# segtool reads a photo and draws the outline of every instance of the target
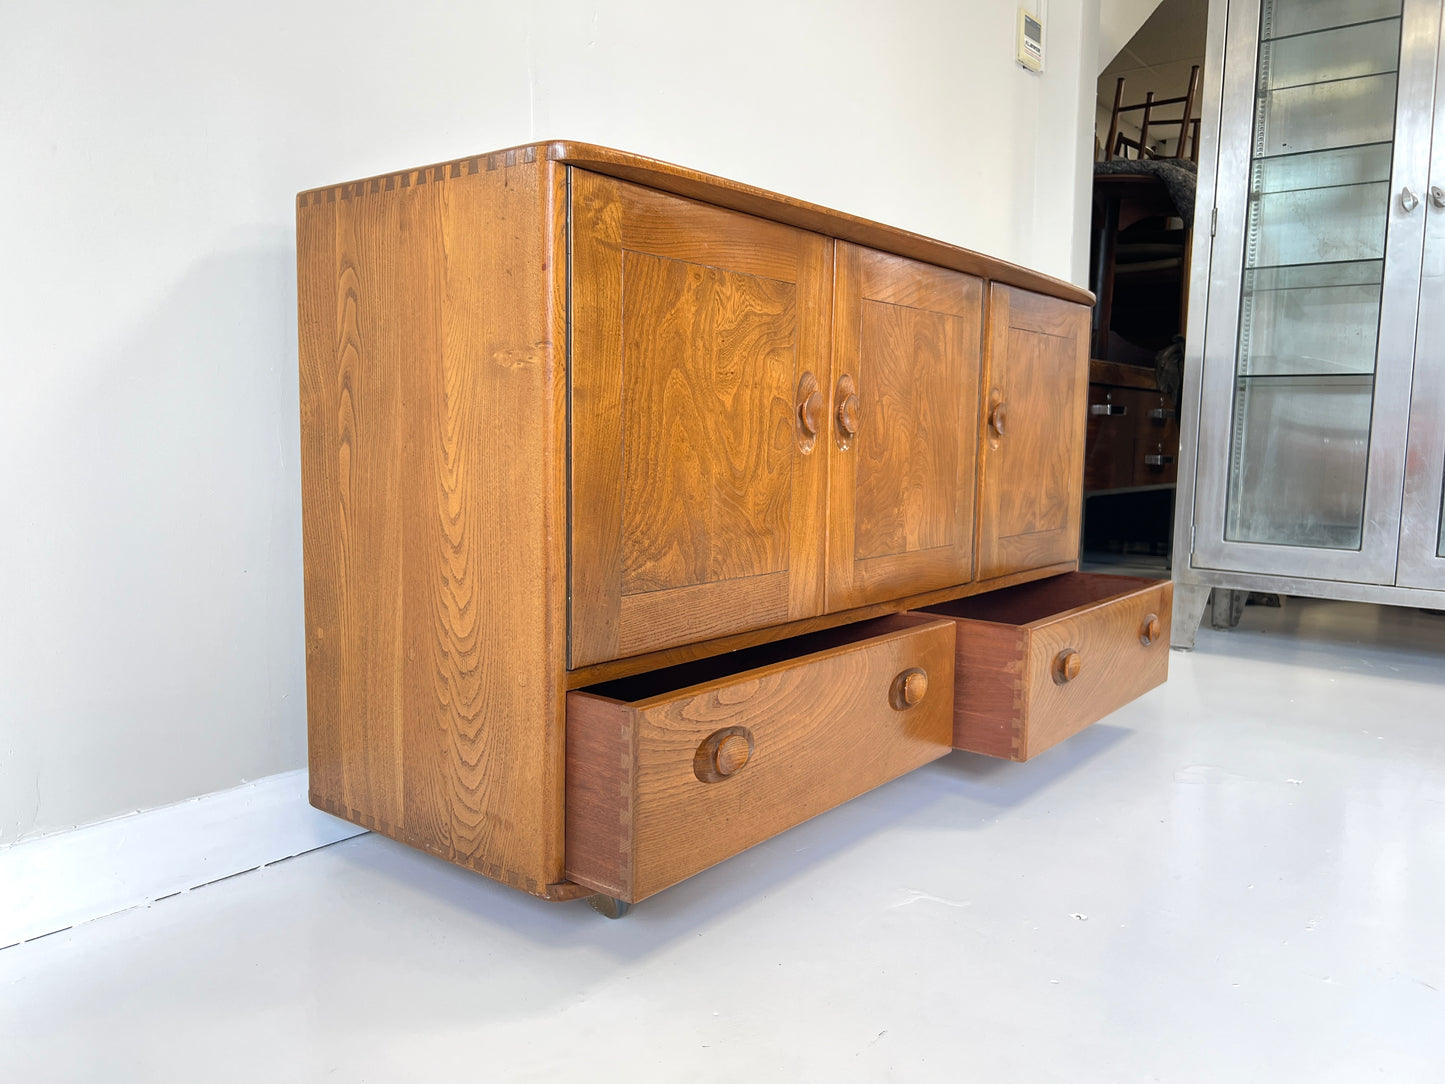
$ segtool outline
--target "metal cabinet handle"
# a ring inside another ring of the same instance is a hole
[[[1419,206],[1419,199],[1416,195],[1407,185],[1401,188],[1400,197],[1400,202],[1403,210],[1407,213],[1413,212]]]
[[[1171,455],[1152,454],[1144,456],[1144,461],[1147,466],[1155,468],[1161,468],[1175,461],[1175,457]]]
[[[1167,408],[1154,408],[1149,413],[1149,418],[1154,421],[1162,423],[1168,419],[1176,417],[1177,413],[1175,410]]]
[[[1127,415],[1128,411],[1127,406],[1122,406],[1110,403],[1090,404],[1090,414],[1098,416],[1120,416]]]
[[[1432,185],[1429,190],[1430,197],[1435,207],[1445,209],[1445,190],[1438,186]]]

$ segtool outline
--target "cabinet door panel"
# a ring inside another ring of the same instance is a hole
[[[809,616],[821,611],[822,455],[805,453],[798,417],[798,390],[806,372],[823,379],[828,309],[828,240],[813,234],[576,170],[572,173],[572,529],[570,659],[574,667]]]
[[[971,575],[982,282],[970,276],[840,242],[836,254],[832,411],[830,415],[828,609],[835,610],[966,582]],[[848,395],[856,395],[856,433],[847,433],[842,417]]]
[[[1445,365],[1440,358],[1445,337],[1445,209],[1434,199],[1445,185],[1445,54],[1437,64],[1428,199],[1422,194],[1425,212],[1425,239],[1422,256],[1417,335],[1414,352],[1397,575],[1398,586],[1445,590]]]
[[[996,284],[990,287],[980,459],[978,578],[987,579],[1018,571],[1077,559],[1081,513],[1084,437],[1088,368],[1088,311],[1081,306]]]

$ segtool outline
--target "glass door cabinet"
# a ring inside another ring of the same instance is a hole
[[[1442,0],[1212,0],[1195,251],[1209,254],[1196,264],[1189,311],[1205,314],[1187,333],[1183,463],[1176,535],[1176,645],[1189,646],[1211,588],[1420,603],[1419,593],[1445,589],[1445,112],[1445,65],[1440,64]]]

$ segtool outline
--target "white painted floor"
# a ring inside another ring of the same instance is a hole
[[[1281,612],[1250,607],[1238,632],[1201,631],[1195,654],[1173,653],[1170,683],[1028,765],[955,754],[647,901],[620,922],[601,919],[583,904],[545,904],[371,835],[0,953],[0,1079],[7,1081],[777,1080],[782,1081],[1445,1081],[1445,617],[1412,611],[1290,600]]]

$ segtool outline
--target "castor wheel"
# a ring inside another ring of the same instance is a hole
[[[595,894],[588,898],[588,903],[596,912],[610,919],[619,919],[626,915],[632,904],[603,894]]]

